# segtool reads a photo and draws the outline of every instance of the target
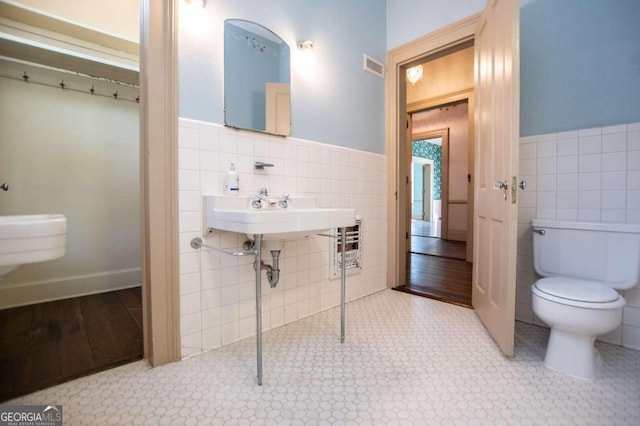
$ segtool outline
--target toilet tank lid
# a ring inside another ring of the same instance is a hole
[[[640,224],[625,224],[615,223],[587,222],[564,221],[548,219],[534,219],[530,222],[532,226],[538,228],[550,228],[575,229],[601,231],[616,232],[633,233],[637,234],[640,233]]]
[[[535,285],[539,290],[552,296],[558,297],[569,300],[594,303],[603,303],[612,302],[618,300],[620,296],[614,289],[599,282],[565,277],[549,277],[538,280]]]

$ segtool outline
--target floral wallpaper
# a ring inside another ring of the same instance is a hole
[[[421,141],[413,141],[412,146],[412,156],[433,160],[434,164],[434,174],[433,178],[434,182],[433,195],[434,195],[433,200],[441,200],[441,171],[442,163],[441,146],[423,140]]]

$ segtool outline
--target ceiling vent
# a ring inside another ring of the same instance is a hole
[[[364,57],[364,69],[369,72],[378,76],[381,78],[384,78],[384,64],[372,58],[365,54]]]

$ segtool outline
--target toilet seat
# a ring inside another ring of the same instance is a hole
[[[593,309],[613,309],[624,306],[625,302],[622,296],[615,290],[601,283],[594,281],[568,277],[548,277],[536,281],[532,287],[532,292],[538,296],[557,303],[578,307],[583,307]]]

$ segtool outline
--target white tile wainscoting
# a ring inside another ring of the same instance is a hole
[[[201,203],[202,193],[222,193],[224,178],[231,162],[236,165],[240,178],[240,194],[252,194],[264,186],[274,196],[286,194],[317,197],[320,207],[354,208],[363,218],[363,272],[347,277],[347,301],[386,289],[386,183],[387,175],[386,156],[327,144],[238,130],[215,124],[185,119],[179,119],[180,296],[182,356],[186,357],[232,343],[255,334],[255,284],[252,257],[234,257],[204,248],[197,251],[189,246],[190,239],[203,235]],[[340,280],[329,280],[329,240],[323,236],[286,242],[281,258],[281,280],[273,290],[263,278],[263,330],[269,330],[336,306],[340,300]],[[233,233],[216,232],[203,238],[206,244],[227,249],[239,249],[246,238]],[[275,167],[254,170],[255,161],[271,162]],[[262,258],[268,263],[267,255]]]
[[[640,122],[607,127],[586,129],[520,138],[520,176],[529,186],[519,194],[519,223],[517,300],[516,319],[531,323],[543,324],[532,312],[530,287],[536,278],[533,268],[530,221],[534,218],[619,223],[640,223]],[[640,288],[636,287],[623,292],[626,302],[621,327],[599,338],[604,341],[640,350]]]

